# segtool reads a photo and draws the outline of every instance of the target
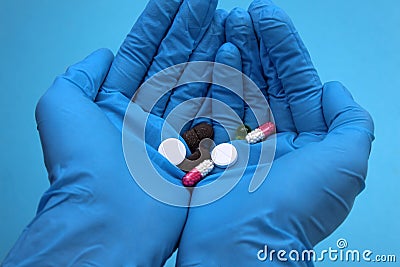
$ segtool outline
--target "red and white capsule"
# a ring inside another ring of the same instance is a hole
[[[182,180],[183,185],[186,187],[192,187],[205,178],[214,168],[215,167],[213,161],[209,160],[205,160],[200,164],[192,170],[185,175]]]
[[[254,144],[264,140],[270,136],[276,133],[276,127],[274,123],[270,122],[266,123],[267,124],[262,125],[253,131],[246,135],[246,141],[250,144]]]

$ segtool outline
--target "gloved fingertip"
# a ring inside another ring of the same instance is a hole
[[[95,51],[88,56],[82,61],[75,64],[69,67],[65,73],[61,77],[65,80],[73,83],[81,89],[89,98],[93,100],[96,96],[108,73],[114,59],[113,53],[109,49],[103,48]]]
[[[243,30],[246,31],[253,28],[252,21],[252,20],[249,13],[245,10],[241,8],[236,8],[232,10],[227,19],[226,26],[227,35],[228,34],[236,35],[238,31],[242,32]]]
[[[101,48],[95,51],[90,55],[86,58],[92,57],[96,57],[100,59],[104,60],[104,62],[109,62],[111,63],[114,59],[114,55],[112,51],[110,49],[106,48]]]
[[[231,43],[224,43],[226,44],[222,45],[217,54],[216,58],[216,62],[230,66],[239,70],[241,70],[242,66],[241,56],[239,50],[236,46]]]
[[[218,52],[221,53],[227,53],[238,54],[240,53],[238,48],[233,44],[229,42],[228,42],[224,44],[223,44],[219,50]]]
[[[255,15],[259,14],[263,9],[268,7],[269,6],[273,6],[275,5],[272,1],[268,0],[254,0],[250,5],[248,9],[249,13]]]
[[[326,123],[330,129],[350,124],[354,127],[362,128],[365,129],[373,135],[374,129],[374,123],[372,118],[370,114],[358,104],[354,100],[353,96],[343,84],[335,81],[336,82],[330,82],[325,84],[323,88],[322,101],[323,110]]]
[[[226,10],[222,9],[217,9],[215,13],[215,20],[219,22],[225,22],[229,14]]]
[[[233,20],[237,19],[241,21],[248,21],[246,20],[250,19],[250,14],[244,9],[239,7],[235,7],[229,14],[230,20],[235,21]]]
[[[99,49],[93,52],[81,61],[69,67],[66,72],[56,78],[53,84],[45,94],[41,97],[36,106],[35,113],[37,123],[39,126],[42,115],[53,111],[60,99],[66,104],[66,94],[72,94],[74,98],[70,98],[73,102],[78,101],[78,98],[84,96],[92,100],[96,98],[97,94],[107,75],[112,64],[114,57],[113,53],[108,49],[102,48],[104,49]],[[71,88],[76,88],[77,90],[71,90]]]
[[[265,26],[265,24],[269,25],[270,24],[278,26],[284,24],[290,31],[294,32],[295,28],[290,18],[284,10],[277,6],[271,1],[267,0],[256,0],[250,6],[248,11],[251,17],[257,32],[260,33]]]
[[[187,0],[183,2],[188,6],[188,10],[192,15],[193,20],[190,22],[191,24],[197,26],[193,28],[208,26],[211,21],[211,20],[215,13],[218,4],[218,0],[211,0],[207,1],[201,0]]]
[[[213,76],[213,81],[214,85],[210,87],[212,99],[220,101],[224,104],[223,105],[213,102],[212,109],[214,124],[214,128],[215,136],[214,141],[218,144],[228,141],[233,135],[243,120],[244,114],[243,92],[242,67],[242,63],[240,51],[236,46],[231,43],[225,43],[219,50],[216,57],[216,62],[224,65],[215,65]],[[218,86],[218,85],[223,83],[224,87]],[[233,68],[239,71],[236,71],[231,68]],[[229,113],[233,111],[236,113]]]
[[[330,82],[325,84],[323,88],[323,93],[322,102],[323,110],[327,126],[330,127],[335,119],[341,111],[347,108],[351,107],[355,105],[353,98],[348,90],[344,87],[342,83],[334,81],[335,82]]]
[[[234,13],[243,14],[248,13],[247,10],[243,9],[245,8],[240,7],[236,7],[231,10],[231,14],[236,14]]]
[[[332,90],[336,91],[335,93],[339,93],[338,91],[342,91],[340,93],[342,94],[347,96],[347,98],[352,99],[350,100],[354,101],[354,99],[351,93],[350,92],[341,82],[337,81],[332,81],[325,83],[324,87],[325,87],[327,91],[331,91]]]
[[[259,23],[263,15],[264,10],[268,7],[266,1],[262,0],[254,0],[250,5],[248,9],[248,12],[252,20],[254,29],[258,37],[261,38],[260,28]]]
[[[68,71],[81,68],[86,69],[86,68],[90,68],[94,70],[97,63],[99,66],[99,71],[101,66],[110,66],[112,63],[114,59],[114,54],[109,49],[105,48],[100,48],[87,56],[80,62],[77,63],[71,66],[67,69],[67,73],[69,72]]]

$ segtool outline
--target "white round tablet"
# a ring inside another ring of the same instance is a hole
[[[238,154],[236,148],[231,144],[225,143],[219,145],[214,148],[211,154],[211,157],[216,166],[220,167],[221,168],[226,168],[236,163],[238,156]]]
[[[158,149],[158,152],[171,162],[172,164],[177,165],[178,165],[183,162],[186,156],[186,148],[184,144],[178,139],[173,138],[169,138],[161,143]]]

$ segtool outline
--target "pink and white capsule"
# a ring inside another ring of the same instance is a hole
[[[185,175],[182,180],[183,185],[186,187],[192,187],[205,178],[214,168],[214,163],[210,160],[206,160],[200,164],[192,170]]]
[[[276,133],[276,127],[274,123],[270,122],[266,123],[267,124],[262,125],[258,128],[248,134],[247,133],[246,139],[249,144],[254,144],[264,140],[270,136]]]

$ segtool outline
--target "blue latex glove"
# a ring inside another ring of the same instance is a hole
[[[133,180],[125,162],[122,145],[121,129],[125,111],[133,95],[142,82],[158,70],[186,60],[199,46],[200,40],[207,40],[209,47],[215,47],[214,55],[222,42],[206,32],[214,16],[217,1],[192,0],[178,1],[151,0],[123,44],[115,59],[109,50],[99,50],[81,62],[69,68],[66,73],[57,78],[54,83],[38,103],[36,117],[51,186],[41,199],[37,215],[21,236],[1,266],[162,266],[176,248],[187,216],[187,209],[169,206],[149,197]],[[161,114],[155,113],[148,118],[146,139],[148,152],[156,169],[171,183],[180,184],[183,173],[161,156],[156,150],[161,141],[159,137],[163,120]],[[136,102],[131,122],[143,125],[148,115]],[[130,144],[134,147],[143,143],[133,131]],[[217,14],[212,27],[218,28],[221,23]],[[169,102],[162,104],[157,107],[164,110]],[[138,149],[137,157],[143,157],[142,151]],[[189,193],[182,200],[189,202]],[[170,135],[177,134],[170,130]]]
[[[227,195],[213,203],[204,206],[191,208],[179,247],[178,266],[277,266],[314,266],[310,261],[291,261],[286,253],[287,262],[279,261],[276,252],[272,262],[261,262],[257,255],[267,244],[269,252],[283,250],[288,253],[295,249],[301,254],[303,250],[311,249],[335,230],[347,217],[357,196],[364,188],[374,128],[370,115],[354,101],[350,93],[338,81],[322,85],[312,64],[308,53],[288,16],[269,0],[256,0],[251,6],[248,13],[239,9],[234,10],[226,20],[227,44],[221,49],[217,57],[220,62],[239,68],[254,79],[265,92],[276,120],[278,132],[275,158],[267,178],[255,192],[249,193],[249,187],[257,162],[258,155],[262,149],[271,150],[273,138],[252,146],[247,169],[237,186]],[[213,87],[212,96],[228,103],[237,103],[232,106],[245,122],[250,124],[254,120],[246,118],[246,107],[238,98],[217,87]],[[242,141],[234,141],[239,153],[238,166],[247,159],[240,156],[248,145]],[[238,168],[233,167],[226,171],[226,179],[235,179],[242,171]],[[221,169],[201,182],[201,186],[217,179],[221,173]],[[194,189],[192,199],[202,198],[203,191]],[[263,162],[260,167],[268,170],[270,162]],[[260,54],[257,49],[257,38],[259,42]],[[261,259],[266,254],[260,253]],[[267,81],[268,87],[263,87]]]

